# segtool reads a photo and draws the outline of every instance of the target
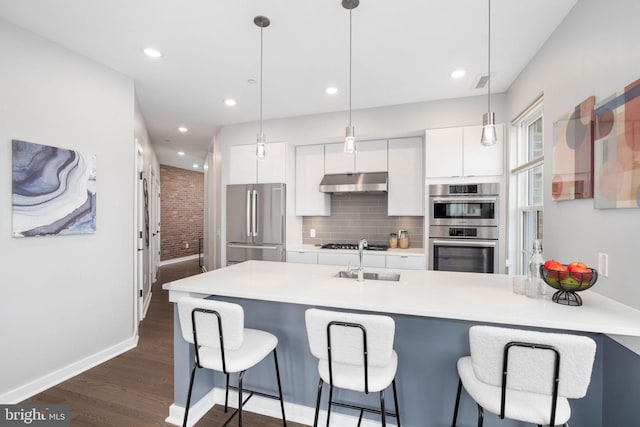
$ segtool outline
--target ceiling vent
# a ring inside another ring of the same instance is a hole
[[[472,88],[473,90],[477,90],[484,89],[486,88],[489,81],[489,74],[484,73],[478,76],[475,81]],[[495,78],[495,74],[491,72],[491,78],[493,79]]]

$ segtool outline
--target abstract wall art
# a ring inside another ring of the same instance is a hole
[[[96,233],[96,160],[94,155],[84,155],[77,151],[12,139],[12,213],[13,237],[20,237]]]
[[[640,208],[640,79],[625,87],[623,91],[613,96],[599,104],[595,111],[595,195],[594,202],[595,208],[601,209],[610,208]]]
[[[591,96],[578,105],[571,111],[557,119],[554,125],[553,157],[552,162],[552,199],[557,201],[564,200],[583,199],[592,198],[594,193],[593,150],[594,111],[595,97]]]

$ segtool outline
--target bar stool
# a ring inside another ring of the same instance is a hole
[[[317,427],[321,396],[324,382],[328,382],[330,387],[327,415],[327,427],[329,426],[332,405],[360,410],[358,427],[361,421],[364,411],[381,414],[382,427],[386,426],[386,416],[395,416],[400,427],[400,418],[395,379],[397,368],[397,355],[393,348],[395,325],[393,319],[387,316],[338,312],[315,309],[308,309],[305,314],[307,333],[311,352],[318,360],[319,381],[314,422],[314,427]],[[373,392],[380,392],[380,410],[340,402],[333,402],[333,387],[366,393]],[[386,411],[384,392],[391,384],[393,388],[395,413]]]
[[[227,411],[229,388],[238,389],[238,409],[226,420],[225,425],[238,413],[238,425],[242,427],[242,407],[254,394],[280,400],[283,424],[286,427],[286,422],[276,350],[278,339],[273,335],[264,331],[244,328],[244,312],[241,305],[218,301],[187,297],[178,300],[178,311],[182,335],[185,340],[195,346],[195,359],[191,374],[183,424],[186,427],[196,368],[206,368],[226,374],[225,401],[225,412]],[[243,377],[246,370],[261,362],[270,352],[273,352],[278,390],[278,396],[248,390],[250,395],[243,402]],[[229,373],[239,373],[237,388],[229,386]]]
[[[457,365],[459,380],[452,423],[452,427],[456,426],[462,385],[478,406],[478,427],[483,426],[483,408],[503,418],[539,425],[566,425],[572,413],[567,398],[582,398],[586,393],[590,382],[596,347],[594,340],[588,337],[567,334],[538,332],[488,326],[472,326],[469,331],[469,336],[471,355],[459,359]]]

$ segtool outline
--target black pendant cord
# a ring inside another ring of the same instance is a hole
[[[491,92],[491,0],[488,0],[488,109],[488,113],[491,114],[490,100]]]
[[[263,130],[262,126],[263,114],[263,31],[264,27],[261,27],[260,32],[261,32],[260,37],[260,138],[262,141],[262,136]]]
[[[349,13],[349,126],[352,127],[352,11],[350,8]]]

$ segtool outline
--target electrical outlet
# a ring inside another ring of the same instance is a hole
[[[189,247],[189,243],[185,243],[185,248],[188,249]]]
[[[608,277],[609,273],[608,272],[608,265],[609,261],[608,258],[608,254],[604,253],[598,253],[598,273],[599,275],[604,277]]]
[[[312,228],[311,230],[310,228],[310,237],[316,237],[316,230]]]

